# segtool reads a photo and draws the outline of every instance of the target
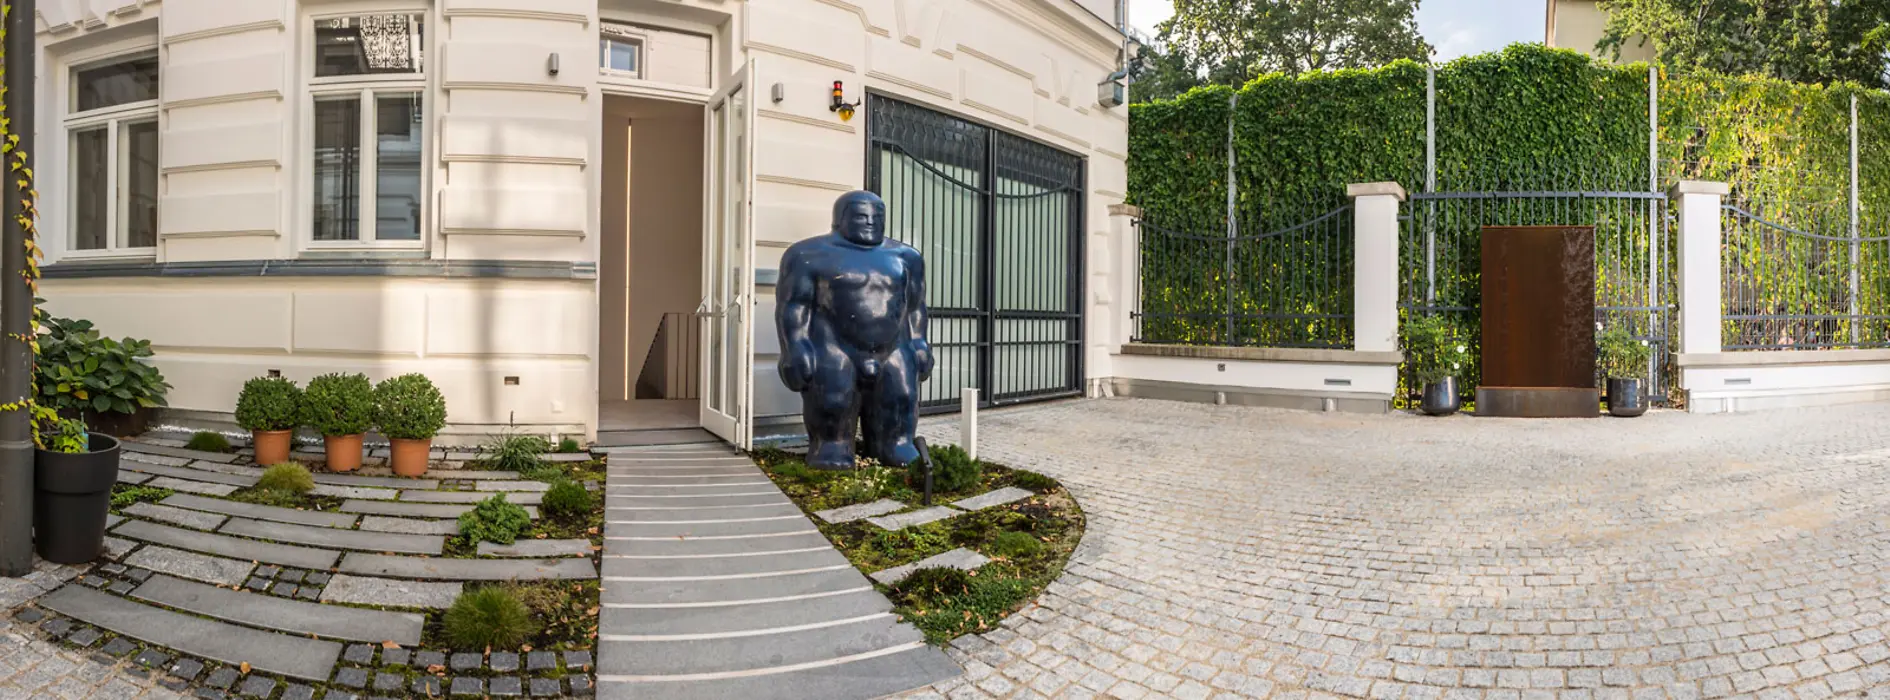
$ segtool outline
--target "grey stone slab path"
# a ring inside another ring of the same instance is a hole
[[[215,484],[225,484],[240,487],[252,486],[261,478],[257,475],[244,476],[182,467],[161,466],[128,461],[122,461],[120,469],[155,475]]]
[[[547,491],[550,486],[547,482],[527,480],[487,480],[475,482],[475,487],[480,491],[537,492]]]
[[[342,645],[336,642],[320,641],[251,629],[148,606],[105,593],[70,584],[40,600],[43,607],[117,633],[190,654],[231,664],[247,663],[259,670],[311,681],[326,681],[340,654]]]
[[[328,484],[317,484],[309,491],[310,495],[315,495],[346,499],[394,500],[398,498],[399,490],[371,487],[340,486]]]
[[[1016,487],[1006,487],[950,503],[952,507],[968,511],[973,511],[1010,503],[1030,498],[1036,495],[1034,492]]]
[[[339,571],[360,575],[428,580],[488,581],[555,579],[597,579],[597,569],[590,560],[575,558],[553,559],[455,559],[349,553],[341,560]]]
[[[236,485],[209,483],[160,476],[156,476],[142,482],[145,486],[159,487],[181,492],[220,497],[229,495],[240,489]]]
[[[117,483],[129,485],[140,485],[150,481],[154,478],[152,475],[133,472],[121,469],[116,478]]]
[[[272,596],[227,589],[159,575],[146,581],[129,595],[135,598],[227,621],[325,638],[377,643],[391,641],[408,646],[420,645],[425,619],[422,615],[301,602]]]
[[[124,517],[114,514],[108,513],[106,516],[106,527],[108,530],[113,527],[124,521]]]
[[[229,453],[208,452],[161,445],[138,441],[125,441],[121,444],[126,452],[161,455],[192,460],[197,460],[222,463],[232,463],[242,458],[239,454]]]
[[[389,489],[435,489],[439,487],[439,480],[430,478],[415,478],[364,476],[349,474],[317,473],[311,475],[315,483],[348,487],[369,487]]]
[[[445,538],[438,535],[420,535],[348,530],[244,519],[230,520],[219,532],[279,542],[287,542],[328,548],[430,555],[440,555],[443,551]]]
[[[590,540],[521,539],[510,545],[499,544],[490,542],[480,542],[477,548],[477,555],[484,556],[534,558],[544,558],[578,556],[588,556],[593,552]]]
[[[882,570],[869,575],[873,580],[883,585],[892,585],[902,581],[913,572],[925,568],[953,568],[968,571],[977,569],[990,561],[987,557],[969,549],[961,547],[911,563]]]
[[[253,562],[220,557],[216,557],[159,546],[146,546],[125,559],[125,563],[143,568],[207,582],[226,585],[241,585],[255,566]]]
[[[492,498],[496,492],[482,491],[400,491],[399,500],[403,502],[430,503],[449,503],[464,504],[481,502]],[[543,492],[506,492],[506,501],[523,505],[539,505],[543,498]]]
[[[926,645],[920,632],[891,616],[889,604],[759,470],[733,452],[654,450],[612,450],[607,488],[604,569],[599,644],[599,696],[605,698],[870,698],[915,688],[958,675],[959,669],[942,652]],[[746,469],[675,470],[683,461],[743,465]]]
[[[120,536],[183,549],[234,558],[300,568],[322,570],[333,566],[340,553],[334,551],[262,542],[254,540],[195,531],[144,521],[133,521],[114,528],[113,533]]]
[[[444,609],[450,607],[463,590],[462,583],[414,581],[336,574],[323,590],[322,601],[395,607]]]
[[[962,514],[962,512],[945,506],[932,507],[909,512],[871,518],[866,519],[868,523],[887,530],[899,530],[904,528],[943,520]]]
[[[367,500],[350,500],[344,502],[339,509],[343,512],[404,517],[431,518],[454,518],[475,508],[470,504],[443,504],[413,503]],[[523,506],[534,519],[539,517],[538,509],[534,506]]]
[[[151,503],[141,502],[125,508],[124,512],[135,516],[203,530],[214,530],[226,520],[227,516]]]
[[[905,504],[899,501],[891,499],[881,499],[873,502],[820,511],[816,511],[814,515],[824,521],[831,523],[843,523],[894,512],[906,508]]]
[[[176,494],[159,502],[163,505],[221,514],[305,525],[342,528],[352,528],[359,516],[346,514],[303,510],[230,501],[187,494]]]
[[[457,519],[425,519],[403,518],[370,515],[362,517],[360,530],[412,534],[429,534],[452,535],[460,534]]]
[[[515,480],[519,478],[518,472],[503,470],[448,469],[429,469],[425,478],[441,481],[468,480]],[[354,473],[365,476],[393,477],[392,469],[385,467],[364,467]]]
[[[137,543],[120,538],[107,536],[103,540],[103,545],[106,551],[108,557],[115,559],[121,559],[135,547]]]

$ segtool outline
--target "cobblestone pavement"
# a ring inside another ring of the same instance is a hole
[[[55,588],[83,571],[85,567],[68,567],[39,562],[34,573],[22,578],[0,578],[0,700],[36,700],[43,699],[84,700],[96,698],[103,700],[172,700],[184,697],[156,685],[156,680],[148,674],[131,669],[130,663],[112,659],[106,663],[53,643],[30,638],[6,615],[6,611]]]
[[[1087,513],[1089,528],[1066,573],[1034,604],[989,634],[959,639],[951,653],[967,666],[967,675],[916,695],[960,697],[1248,697],[1497,698],[1890,697],[1890,404],[1725,416],[1654,413],[1642,418],[1558,421],[1329,415],[1124,399],[1072,402],[984,414],[981,457],[1054,475],[1070,487]],[[924,426],[935,440],[955,438],[953,420]]]

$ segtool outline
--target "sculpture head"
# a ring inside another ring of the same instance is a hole
[[[877,247],[885,240],[885,204],[877,194],[864,190],[850,192],[840,196],[833,206],[833,230],[850,243],[866,247]]]

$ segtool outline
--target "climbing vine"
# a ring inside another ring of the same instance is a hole
[[[42,311],[38,305],[41,251],[37,241],[37,195],[29,154],[23,147],[20,136],[12,128],[11,97],[8,93],[4,80],[0,80],[0,158],[4,158],[11,190],[4,195],[18,197],[20,206],[16,221],[23,233],[21,244],[25,247],[25,264],[21,272],[27,292],[32,296],[32,310],[26,335],[11,335],[11,339],[27,344],[35,359],[39,352],[38,336]],[[34,440],[40,442],[39,425],[58,419],[52,408],[40,406],[35,397],[37,393],[29,384],[26,396],[0,404],[0,412],[26,411],[34,425]],[[7,34],[6,18],[15,10],[12,2],[6,2],[0,9],[0,47],[4,47]],[[4,48],[0,48],[0,77],[4,77],[7,64]]]

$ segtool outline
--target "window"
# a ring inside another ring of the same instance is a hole
[[[600,66],[609,72],[637,78],[643,78],[645,36],[637,29],[626,25],[610,24],[603,24],[600,42]]]
[[[157,128],[158,62],[155,54],[145,53],[77,67],[72,71],[71,98],[64,123],[68,137],[71,180],[71,250],[144,253],[155,247],[157,236],[158,170],[158,133]]]
[[[312,99],[312,238],[318,243],[371,243],[412,244],[421,241],[422,203],[424,199],[424,20],[418,13],[343,16],[314,20]]]

